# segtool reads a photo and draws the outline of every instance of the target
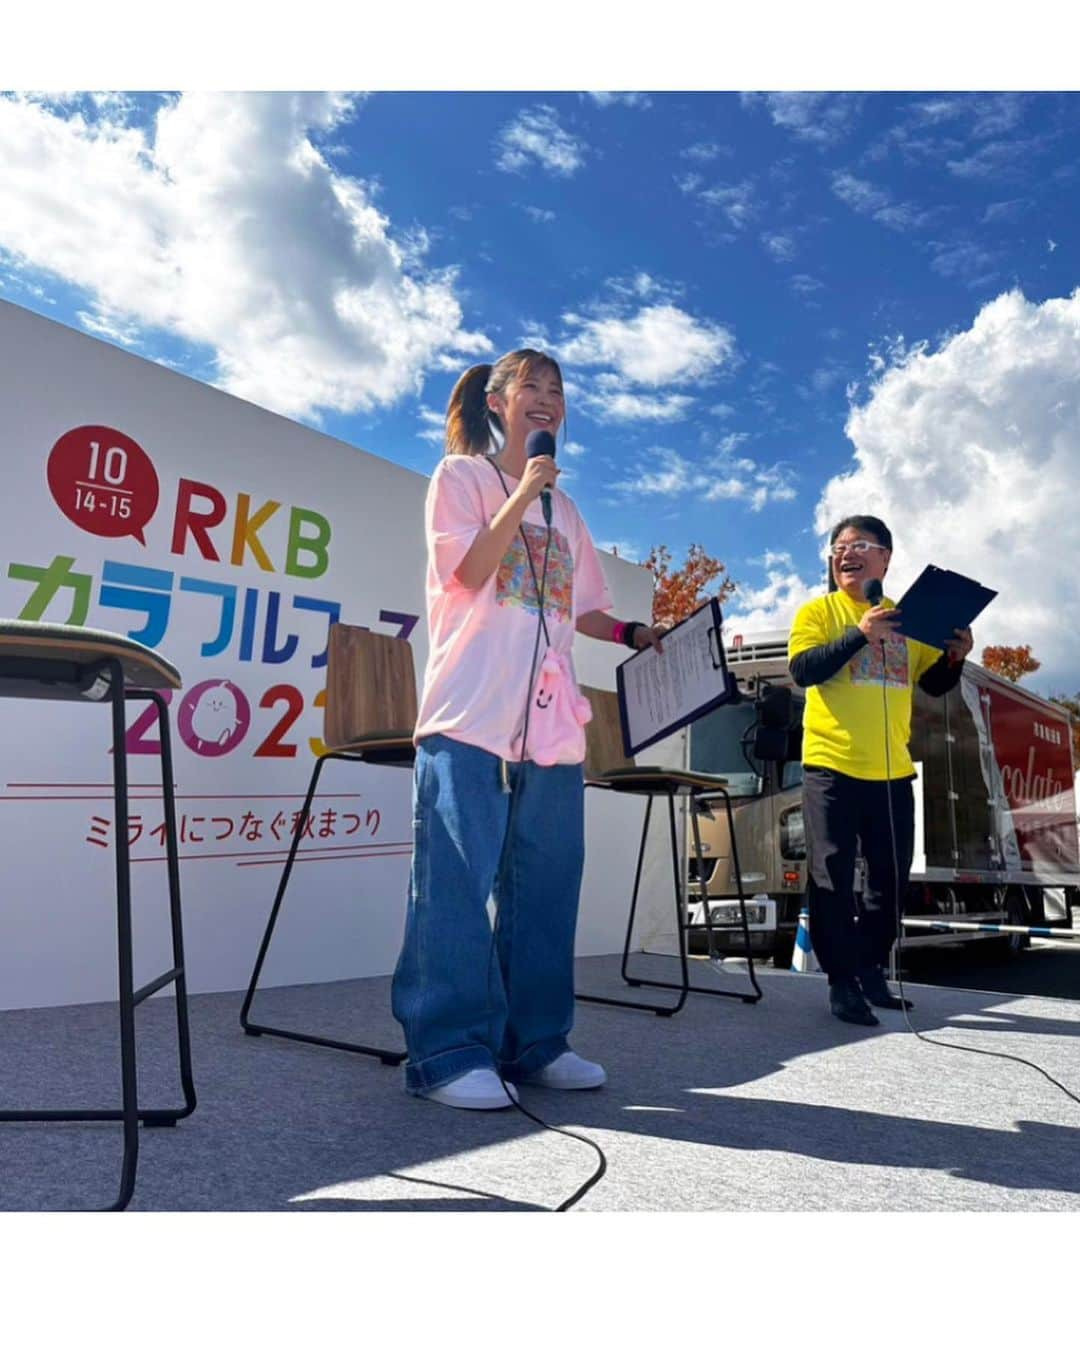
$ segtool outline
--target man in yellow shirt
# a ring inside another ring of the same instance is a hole
[[[803,728],[803,806],[807,845],[807,896],[812,947],[829,980],[831,1012],[840,1019],[862,1025],[879,1024],[869,1005],[897,1010],[905,1005],[888,988],[883,969],[896,936],[897,896],[905,893],[912,857],[914,832],[913,767],[908,747],[914,684],[939,697],[957,684],[973,639],[969,629],[959,630],[943,652],[897,633],[899,611],[880,591],[893,552],[891,532],[876,516],[858,515],[844,518],[830,533],[830,591],[799,609],[790,632],[788,655],[792,678],[807,691]],[[867,866],[861,904],[856,899],[853,883],[857,845]],[[895,859],[889,808],[895,831]]]

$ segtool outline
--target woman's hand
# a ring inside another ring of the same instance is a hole
[[[552,456],[540,455],[527,460],[524,472],[517,487],[512,495],[517,497],[526,504],[536,500],[544,489],[553,487],[560,472]]]
[[[870,642],[883,642],[894,635],[896,622],[900,614],[898,609],[879,605],[871,608],[863,615],[858,625],[859,629]]]
[[[636,649],[641,650],[648,646],[654,647],[658,653],[662,653],[662,637],[666,635],[668,629],[662,626],[651,627],[644,625],[638,625],[633,634],[633,640]]]

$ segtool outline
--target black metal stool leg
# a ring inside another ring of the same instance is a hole
[[[678,943],[682,982],[679,999],[673,1012],[680,1010],[684,1004],[690,988],[687,948],[688,895],[684,894],[683,877],[680,870],[674,794],[669,792],[668,797],[670,836],[672,855],[673,887],[675,902],[676,931]]]
[[[639,896],[640,884],[653,802],[651,794],[647,799],[647,804],[638,851],[632,896],[624,942],[620,969],[623,980],[632,985],[636,982],[630,978],[628,971],[629,954],[634,922]]]
[[[161,748],[160,755],[162,777],[169,898],[175,989],[179,1067],[185,1107],[182,1111],[146,1112],[143,1117],[145,1126],[172,1125],[193,1112],[197,1103],[192,1067],[180,894],[178,840],[170,728],[167,704],[160,694],[148,690],[147,695],[156,706]]]
[[[128,835],[128,796],[124,676],[120,662],[110,661],[114,806],[115,814],[119,1004],[124,1147],[119,1195],[110,1209],[123,1210],[129,1202],[134,1188],[138,1154],[138,1114],[134,1019],[133,951],[130,882],[130,851]]]
[[[633,987],[644,985],[657,985],[654,981],[629,976],[628,968],[629,952],[639,893],[653,800],[653,795],[649,793],[642,831],[629,916],[621,963],[621,974],[624,981]],[[685,984],[681,997],[674,1006],[668,1007],[632,1000],[579,993],[574,996],[579,1001],[640,1010],[662,1017],[671,1017],[683,1008],[689,988],[685,952],[682,947],[682,930],[680,924],[680,954],[682,958]],[[678,882],[677,847],[674,856],[674,871],[676,879],[675,897],[676,913],[680,911],[680,888]],[[672,824],[672,842],[676,843],[672,799],[669,794]],[[662,986],[676,988],[679,986]]]
[[[690,985],[686,933],[687,918],[686,903],[689,897],[684,897],[679,865],[679,855],[675,808],[675,793],[667,792],[668,808],[677,942],[682,980],[680,984],[643,977],[639,977],[632,982],[638,986],[676,990],[680,996],[671,1008],[658,1009],[655,1005],[648,1005],[657,1015],[674,1016],[684,1007],[689,992],[715,992],[695,989]]]
[[[697,874],[699,879],[704,878],[704,867],[698,815],[698,800],[692,794],[689,805]],[[702,893],[702,905],[703,919],[706,932],[706,942],[709,960],[716,960],[715,934],[711,910],[708,900],[707,889],[704,882],[700,882]],[[687,899],[689,905],[689,895]]]
[[[763,992],[758,983],[754,967],[753,954],[751,946],[741,868],[739,861],[732,806],[729,793],[722,787],[719,791],[724,800],[729,829],[732,854],[732,862],[735,873],[746,956],[748,965],[748,976],[755,992],[754,996],[742,995],[743,1002],[754,1003],[762,998]]]
[[[687,954],[687,931],[689,927],[686,906],[690,896],[683,896],[682,880],[678,870],[678,853],[673,794],[669,794],[669,811],[675,884],[677,927],[682,984],[643,977],[630,978],[627,973],[628,934],[623,960],[623,977],[634,986],[675,990],[680,996],[674,1007],[661,1009],[653,1005],[586,995],[576,996],[583,1001],[599,1002],[651,1011],[661,1016],[673,1016],[684,1007],[688,993],[738,999],[745,1003],[755,1003],[763,996],[754,968],[745,903],[745,898],[735,836],[733,812],[729,794],[721,788],[710,787],[709,792],[724,796],[732,853],[732,864],[735,872],[749,978],[755,992],[751,995],[737,991],[698,987],[690,984]],[[699,825],[695,814],[696,796],[692,793],[690,804],[695,853],[699,876],[704,876]],[[705,925],[711,957],[715,952],[712,920],[707,895],[704,896]],[[636,883],[632,912],[637,900]]]
[[[134,1191],[139,1149],[138,1125],[171,1125],[193,1111],[196,1103],[191,1065],[184,978],[178,859],[167,706],[161,696],[153,691],[125,690],[123,670],[118,660],[101,663],[100,672],[109,678],[116,850],[118,1004],[120,1028],[122,1104],[120,1109],[1,1111],[0,1121],[122,1121],[124,1145],[118,1196],[108,1210],[125,1210]],[[128,700],[149,699],[156,703],[162,738],[162,765],[174,967],[139,989],[133,988],[134,971],[125,707]],[[185,1103],[184,1108],[139,1110],[134,1013],[139,1004],[172,981],[177,983],[178,1046]]]
[[[337,1049],[345,1050],[377,1058],[385,1065],[397,1066],[406,1058],[405,1052],[393,1051],[293,1031],[251,1021],[249,1015],[259,979],[283,902],[299,847],[324,764],[331,759],[339,759],[351,762],[362,762],[362,757],[330,751],[317,759],[279,883],[248,987],[240,1012],[240,1022],[246,1034],[253,1036],[267,1035]]]

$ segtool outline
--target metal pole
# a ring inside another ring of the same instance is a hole
[[[953,931],[962,931],[1016,934],[1066,940],[1080,939],[1080,931],[1069,929],[972,922],[949,922],[904,917],[902,921],[905,927],[922,928],[940,932]]]

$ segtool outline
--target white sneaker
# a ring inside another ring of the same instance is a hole
[[[606,1073],[601,1065],[588,1061],[568,1050],[552,1062],[524,1080],[528,1085],[563,1090],[591,1089],[602,1086],[606,1081]]]
[[[518,1094],[513,1085],[508,1083],[505,1090],[497,1074],[492,1069],[480,1068],[468,1072],[448,1082],[420,1094],[427,1099],[457,1108],[475,1110],[496,1110],[506,1108],[517,1102]]]

